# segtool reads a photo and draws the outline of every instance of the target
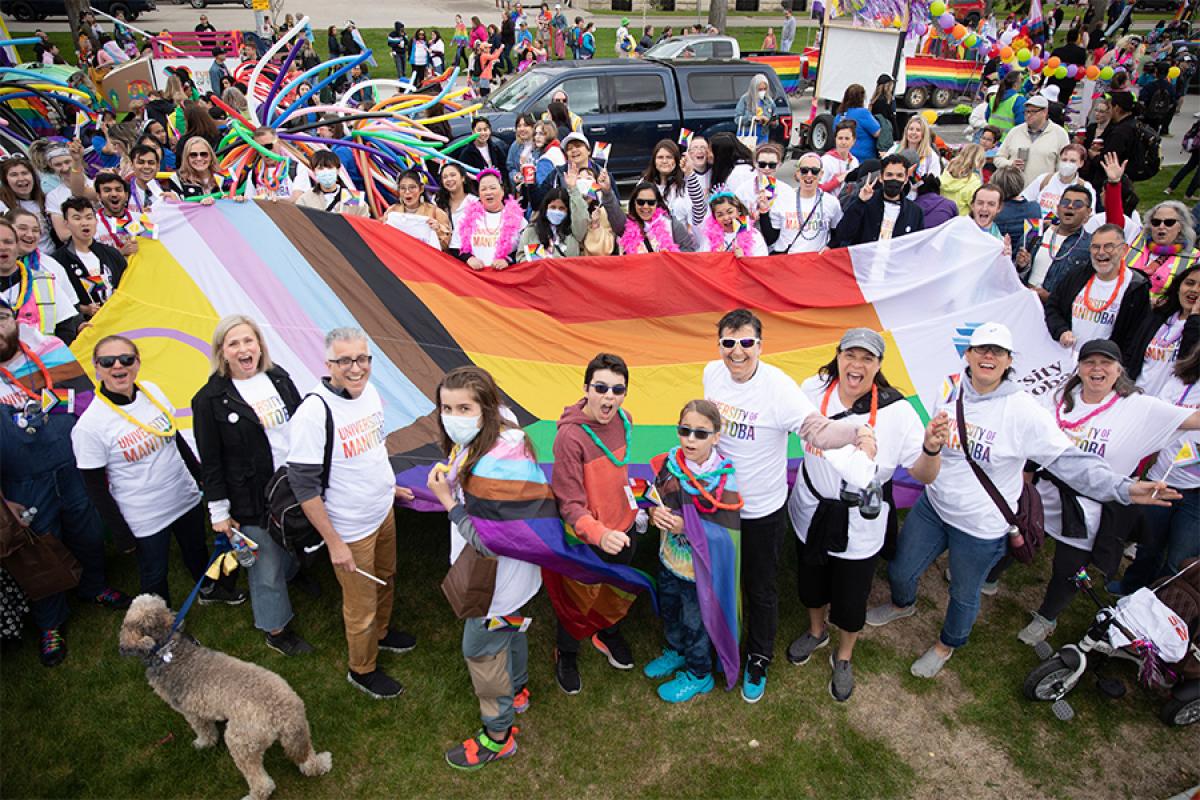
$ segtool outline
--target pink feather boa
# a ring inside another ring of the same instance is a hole
[[[523,212],[516,200],[510,197],[506,200],[502,209],[501,225],[495,249],[495,258],[505,258],[512,254],[524,224]],[[485,218],[486,212],[481,201],[475,201],[470,204],[461,221],[460,251],[468,254],[472,253],[472,239],[475,229]]]
[[[658,248],[657,252],[679,252],[681,248],[674,242],[671,229],[669,213],[660,208],[656,208],[649,223],[645,225],[645,234]],[[624,232],[620,240],[621,254],[632,254],[646,252],[643,240],[643,228],[639,221],[629,218]]]
[[[711,252],[722,252],[726,248],[724,239],[725,233],[724,229],[714,216],[710,215],[706,221],[704,230]],[[754,252],[753,228],[748,228],[736,235],[735,242],[736,246],[741,249],[743,255],[748,256]]]

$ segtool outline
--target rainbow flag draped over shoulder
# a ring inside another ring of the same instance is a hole
[[[58,337],[43,335],[34,328],[22,324],[19,328],[20,342],[33,353],[46,369],[51,385],[47,386],[42,372],[32,360],[27,358],[12,374],[14,378],[28,389],[40,395],[42,410],[47,410],[51,413],[70,413],[78,416],[86,409],[93,397],[94,389],[92,382],[71,350]],[[6,397],[0,399],[0,403],[14,404]],[[20,398],[22,406],[26,396],[22,394]],[[3,381],[0,381],[0,391],[3,391]]]

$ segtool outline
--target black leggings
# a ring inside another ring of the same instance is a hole
[[[789,530],[786,505],[761,518],[741,520],[742,549],[741,554],[741,575],[746,648],[748,654],[764,657],[769,661],[773,656],[778,620],[778,601],[777,578],[780,548],[783,538]]]
[[[1172,177],[1168,187],[1173,190],[1179,186],[1188,174],[1192,172],[1192,176],[1184,195],[1191,198],[1200,188],[1200,149],[1190,153],[1188,162]]]
[[[1055,540],[1055,550],[1052,563],[1052,574],[1041,606],[1038,610],[1038,614],[1048,620],[1056,620],[1058,616],[1070,603],[1078,591],[1072,579],[1079,570],[1087,565],[1091,559],[1091,551],[1080,549]]]
[[[798,592],[800,601],[809,609],[816,609],[830,605],[829,619],[831,623],[846,633],[856,633],[862,630],[878,555],[863,559],[844,559],[829,555],[825,565],[806,564],[804,556],[804,543],[796,538],[799,561],[798,572]]]

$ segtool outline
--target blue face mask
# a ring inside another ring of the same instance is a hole
[[[555,209],[546,209],[546,217],[549,223],[554,226],[557,226],[564,222],[567,216],[567,212],[565,210]]]

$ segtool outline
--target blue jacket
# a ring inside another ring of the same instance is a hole
[[[876,139],[880,131],[880,124],[866,107],[858,107],[837,116],[834,121],[835,126],[845,119],[853,120],[856,124],[856,141],[850,152],[861,162],[876,158],[878,153],[876,145]]]

